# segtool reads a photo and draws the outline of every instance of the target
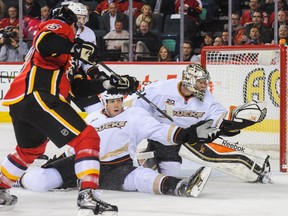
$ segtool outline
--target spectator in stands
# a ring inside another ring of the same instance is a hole
[[[184,40],[182,47],[183,45],[183,61],[194,62],[199,62],[200,60],[198,56],[196,55],[194,55],[192,42],[189,40]],[[180,54],[175,57],[175,61],[179,62],[180,60]]]
[[[19,27],[13,27],[8,30],[4,31],[6,35],[10,34],[7,36],[2,35],[0,38],[0,47],[1,45],[0,52],[0,61],[3,62],[23,62],[24,58],[24,57],[28,52],[28,47],[26,43],[25,42],[19,43]],[[22,55],[21,56],[19,50],[21,50]]]
[[[279,11],[284,11],[286,14],[286,18],[288,13],[287,9],[288,11],[288,6],[286,0],[277,0],[278,2],[278,23],[279,21]],[[275,24],[274,25],[275,19],[275,14],[274,9],[269,18],[269,26],[270,28],[274,28]],[[283,17],[283,12],[282,15]],[[278,27],[280,26],[279,24]]]
[[[101,19],[100,29],[102,29],[106,31],[106,33],[115,30],[115,21],[118,20],[122,20],[123,28],[123,29],[128,31],[129,29],[129,19],[127,15],[119,11],[116,3],[113,2],[109,4],[109,11],[102,16]]]
[[[259,30],[261,37],[260,35],[260,39],[264,44],[269,43],[271,43],[272,39],[272,35],[270,29],[264,24],[263,23],[263,14],[260,12],[262,11],[254,11],[253,14],[252,19],[252,23],[249,24],[245,26],[245,30],[244,33],[248,38],[249,36],[251,27],[257,27]]]
[[[8,9],[8,17],[6,18],[2,18],[4,19],[0,20],[0,29],[3,28],[4,28],[8,26],[19,26],[18,9],[18,7],[14,6],[11,5]]]
[[[259,11],[260,9],[260,0],[250,0],[249,5],[250,9],[244,12],[243,13],[240,19],[240,24],[245,27],[248,24],[252,22],[252,19],[254,11]],[[269,22],[268,21],[268,17],[266,12],[262,12],[262,22],[266,25],[268,26]]]
[[[50,7],[49,9],[48,5],[46,5],[41,8],[41,15],[40,19],[38,18],[34,18],[29,21],[28,26],[28,38],[33,38],[37,30],[38,30],[39,24],[49,19],[49,15]]]
[[[200,15],[202,12],[202,5],[201,1],[193,0],[184,0],[184,14],[186,14],[188,19],[187,20],[187,28],[188,34],[191,38],[192,42],[194,40],[196,35],[199,31],[200,19]],[[180,0],[176,0],[175,3],[175,9],[176,13],[180,13]],[[199,1],[201,3],[201,7],[199,3]]]
[[[249,40],[245,42],[244,45],[260,45],[264,43],[261,40],[260,35],[261,37],[258,27],[255,26],[250,29],[250,33],[248,39]]]
[[[168,15],[174,14],[175,12],[175,0],[145,0],[144,3],[150,5],[153,13],[152,18],[153,16],[153,26],[151,30],[159,35],[163,32],[163,26],[165,18]],[[161,23],[160,21],[161,19]]]
[[[25,17],[27,16],[31,18],[38,18],[36,17],[40,18],[41,14],[41,7],[38,1],[32,0],[24,0],[23,3],[23,16]]]
[[[90,5],[84,4],[86,7],[88,11],[89,20],[85,23],[85,26],[89,27],[90,29],[95,30],[100,29],[98,18],[101,16],[94,10],[93,12],[91,9],[89,6]]]
[[[261,10],[266,12],[269,18],[271,18],[272,13],[274,16],[275,5],[274,1],[276,0],[261,0],[260,7]],[[278,4],[278,11],[282,9],[284,10],[288,10],[288,8],[286,0],[277,0]]]
[[[0,20],[4,18],[5,16],[6,18],[7,12],[6,4],[2,1],[4,0],[0,0]]]
[[[153,56],[157,56],[161,44],[160,39],[158,36],[150,31],[150,27],[148,22],[144,21],[141,21],[139,31],[134,34],[133,38],[133,42],[136,46],[136,59],[138,59],[142,57]],[[122,53],[128,53],[129,42],[125,41],[123,44],[122,49]],[[127,59],[127,54],[126,57]]]
[[[204,42],[200,45],[200,49],[201,48],[205,46],[213,46],[213,37],[211,32],[207,32],[204,34],[203,41]]]
[[[175,12],[175,0],[145,0],[145,4],[146,4],[150,5],[152,10],[154,14],[159,14],[163,15],[163,19],[165,19],[166,15],[174,14]]]
[[[261,0],[260,3],[260,8],[258,8],[262,11],[265,11],[267,14],[269,18],[271,14],[274,10],[274,0]]]
[[[23,0],[23,33],[25,38],[27,38],[29,33],[27,30],[28,30],[28,25],[31,20],[35,18],[40,19],[41,15],[41,7],[38,1],[32,0]]]
[[[135,18],[137,18],[141,13],[141,9],[144,4],[145,3],[141,0],[132,0],[132,13]],[[119,11],[125,13],[127,15],[129,15],[129,0],[120,0],[119,3]]]
[[[287,11],[281,10],[279,10],[278,13],[278,28],[282,25],[286,25],[288,20],[286,19],[288,18]],[[272,31],[274,30],[275,26],[275,18],[271,24]]]
[[[287,45],[288,41],[288,25],[282,25],[279,27],[278,36],[278,41],[282,40],[280,39],[285,39]]]
[[[143,5],[141,9],[141,13],[136,19],[136,28],[139,29],[140,23],[144,20],[149,23],[151,29],[153,25],[152,10],[150,5],[144,4],[146,5]]]
[[[272,44],[280,44],[280,40],[283,39],[287,42],[285,43],[288,44],[288,25],[282,25],[279,27],[278,34],[278,41],[275,42],[273,39]]]
[[[244,28],[243,27],[240,23],[240,17],[239,13],[235,12],[233,13],[232,13],[231,17],[232,33],[232,45],[240,45],[241,43],[244,32]]]
[[[170,52],[168,48],[164,46],[161,46],[158,53],[158,61],[161,62],[167,62],[171,61],[171,56]]]
[[[214,39],[213,46],[222,46],[223,45],[223,41],[222,37],[218,36],[220,37],[217,37]]]
[[[96,6],[95,10],[95,14],[96,13],[101,16],[108,12],[109,10],[109,4],[113,2],[117,5],[118,5],[119,1],[120,0],[105,0],[101,2]]]
[[[228,45],[229,35],[228,31],[223,31],[222,34],[221,38],[222,36],[222,45]]]
[[[123,44],[126,41],[124,40],[115,40],[118,39],[127,39],[128,42],[129,38],[129,34],[128,31],[124,30],[123,29],[123,24],[121,20],[116,20],[115,23],[115,30],[112,31],[108,33],[103,37],[105,40],[106,47],[107,53],[107,55],[104,60],[117,61],[119,60],[121,56],[121,52]]]

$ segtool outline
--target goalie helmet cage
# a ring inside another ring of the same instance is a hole
[[[255,45],[251,46],[219,46],[215,47],[211,46],[203,47],[201,51],[201,63],[209,72],[211,77],[210,90],[214,95],[218,102],[224,105],[227,109],[232,105],[237,106],[252,100],[267,102],[267,115],[264,121],[247,128],[243,130],[240,134],[235,137],[230,137],[235,141],[242,145],[262,151],[268,151],[268,154],[274,154],[280,162],[280,172],[287,172],[288,167],[287,164],[287,103],[287,64],[287,47],[278,45]]]

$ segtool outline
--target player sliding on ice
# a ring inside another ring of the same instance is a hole
[[[125,191],[136,191],[157,194],[182,196],[191,197],[197,197],[204,187],[211,173],[211,168],[207,167],[202,167],[194,173],[191,177],[184,179],[174,177],[161,174],[152,169],[141,166],[137,167],[133,166],[133,162],[138,144],[144,139],[148,138],[157,140],[167,146],[176,145],[179,143],[195,143],[199,141],[210,141],[217,136],[219,129],[214,128],[210,128],[211,121],[200,122],[196,125],[192,125],[186,129],[172,125],[162,124],[150,115],[144,108],[132,107],[125,109],[123,106],[123,95],[103,93],[101,97],[103,108],[88,115],[86,119],[87,123],[94,127],[100,137],[100,155],[99,153],[101,172],[99,186],[102,189],[107,189]],[[41,168],[35,168],[23,175],[20,181],[21,187],[36,191],[47,191],[56,188],[76,187],[77,178],[74,171],[75,161],[75,155],[70,157],[60,158],[50,161]]]
[[[191,64],[186,67],[182,74],[182,80],[174,79],[159,81],[150,84],[143,89],[145,96],[164,112],[173,118],[173,124],[184,128],[204,120],[214,119],[212,126],[219,128],[223,136],[234,136],[240,133],[240,130],[261,121],[265,118],[266,112],[265,103],[252,101],[236,108],[231,114],[231,120],[224,120],[227,113],[226,109],[214,99],[213,95],[208,91],[207,86],[209,85],[210,77],[209,72],[199,64]],[[247,152],[238,152],[233,149],[222,146],[223,142],[227,144],[227,142],[220,139],[215,143],[209,143],[199,142],[192,146],[190,145],[164,146],[158,140],[149,139],[146,152],[154,153],[160,172],[167,175],[179,176],[182,160],[181,156],[207,166],[211,166],[234,176],[248,182],[271,182],[269,177],[270,165],[268,160],[269,156],[262,154],[260,158],[253,155],[248,155]],[[159,121],[163,123],[170,124],[170,120],[161,114],[143,100],[135,95],[133,106],[144,108]]]

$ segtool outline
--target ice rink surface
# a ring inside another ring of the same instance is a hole
[[[118,206],[119,210],[119,216],[204,216],[282,216],[287,214],[288,204],[288,174],[284,174],[279,172],[278,160],[272,160],[272,176],[273,184],[257,184],[244,182],[215,170],[213,170],[210,179],[203,191],[198,198],[191,198],[148,194],[136,192],[128,192],[110,191],[102,190],[101,198],[105,201]],[[45,193],[37,193],[18,188],[13,188],[10,192],[18,197],[18,203],[14,209],[7,211],[0,210],[0,216],[68,216],[76,215],[76,204],[77,190],[63,191],[56,191]],[[15,148],[16,143],[11,124],[0,124],[0,161],[2,162],[5,156]],[[188,176],[200,166],[184,159],[182,167],[182,176]],[[52,156],[63,151],[56,148],[53,144],[49,143],[50,144],[47,148],[47,155]]]

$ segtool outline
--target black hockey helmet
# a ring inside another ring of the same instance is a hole
[[[63,7],[58,7],[50,10],[50,13],[49,18],[52,19],[58,19],[63,21],[70,25],[73,23],[77,23],[78,22],[78,18],[77,17],[72,10],[71,10],[66,7],[62,6]]]

